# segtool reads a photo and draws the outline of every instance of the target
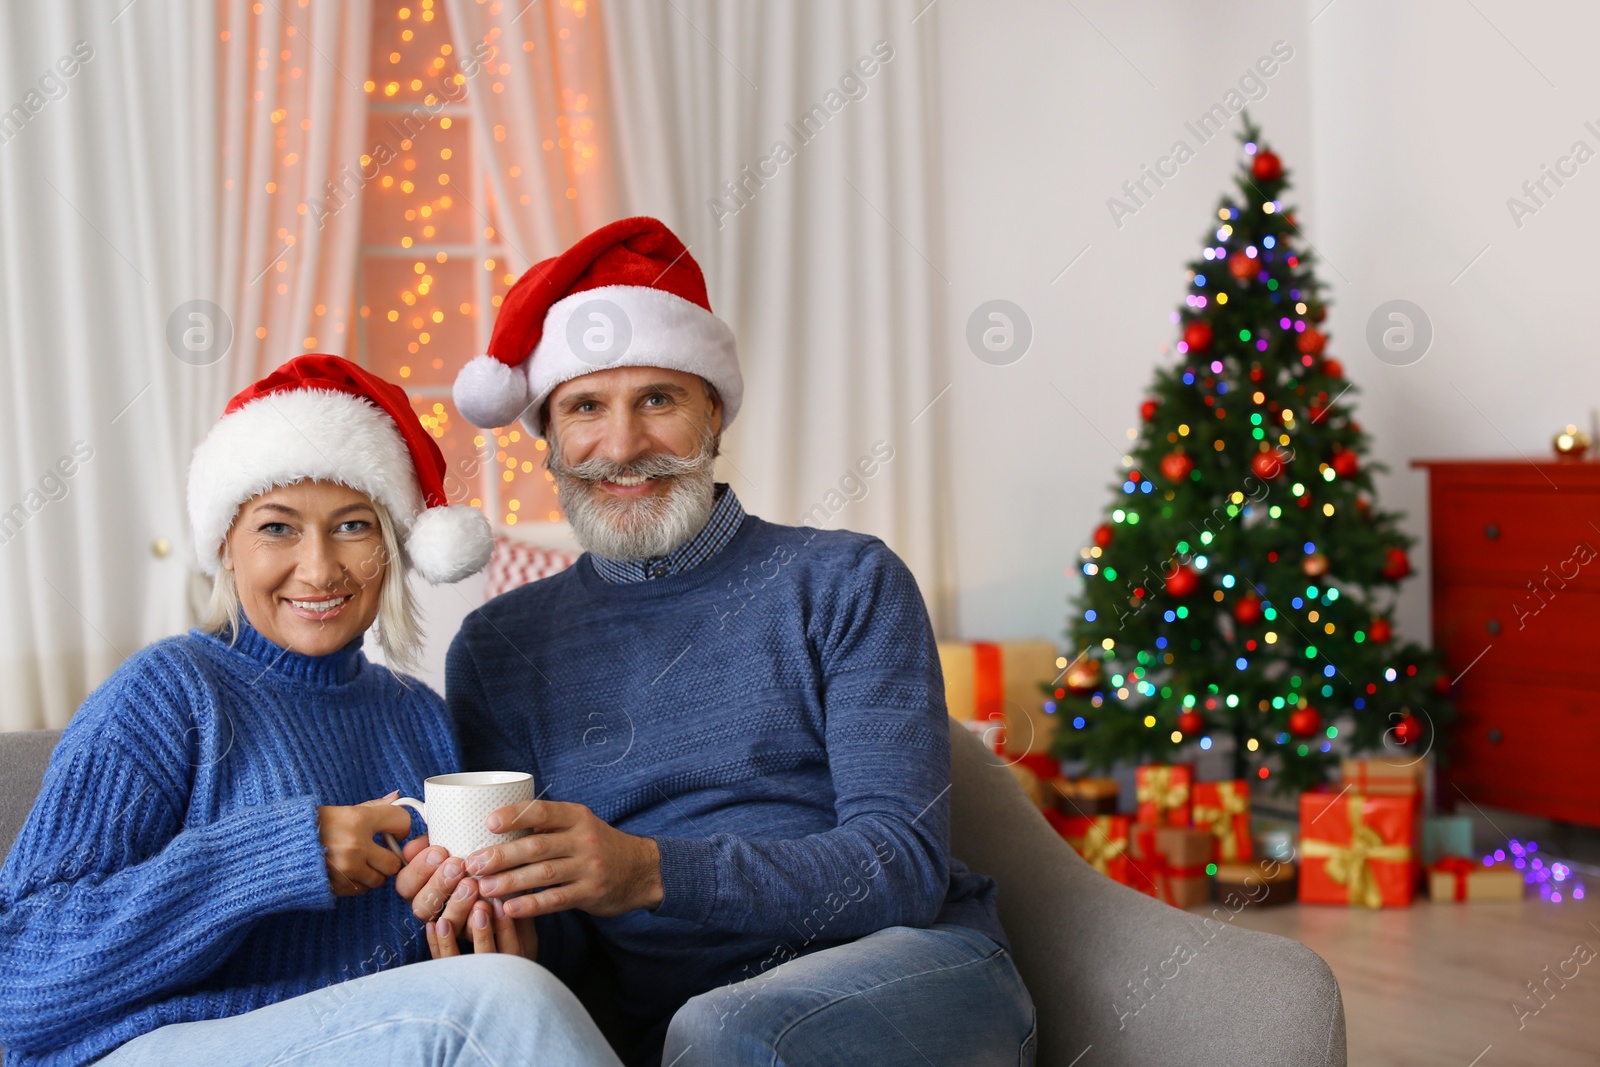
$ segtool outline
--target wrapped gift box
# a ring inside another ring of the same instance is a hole
[[[1440,902],[1521,902],[1525,897],[1525,876],[1507,863],[1487,866],[1468,857],[1447,857],[1429,866],[1429,893],[1432,900]]]
[[[1211,834],[1214,841],[1213,859],[1222,862],[1248,861],[1253,858],[1248,781],[1242,780],[1195,783],[1192,790],[1192,817],[1194,826]]]
[[[1213,883],[1216,899],[1221,902],[1243,903],[1250,906],[1270,906],[1294,902],[1297,894],[1296,864],[1268,858],[1251,862],[1217,862]]]
[[[1042,686],[1054,682],[1060,670],[1056,665],[1058,655],[1054,643],[1046,639],[1003,642],[938,642],[938,651],[944,679],[948,713],[981,737],[1009,762],[1020,762],[1046,781],[1060,773],[1059,762],[1049,755],[1056,725],[1055,715],[1045,712]]]
[[[1428,765],[1426,758],[1408,755],[1395,756],[1387,755],[1362,758],[1346,758],[1341,760],[1341,785],[1351,785],[1352,791],[1372,796],[1400,795],[1414,797],[1421,803],[1425,789]]]
[[[1046,816],[1073,848],[1093,867],[1113,880],[1125,885],[1129,883],[1128,854],[1130,822],[1126,816],[1106,815],[1087,817],[1068,817],[1047,809]]]
[[[1462,815],[1428,817],[1423,820],[1422,837],[1422,862],[1429,867],[1448,857],[1463,857],[1470,858],[1474,857],[1472,823],[1470,817]]]
[[[1210,898],[1209,880],[1206,870],[1213,846],[1213,836],[1204,830],[1142,824],[1134,824],[1130,831],[1129,886],[1182,909],[1205,902]]]
[[[1137,807],[1135,822],[1187,828],[1191,825],[1193,770],[1188,764],[1151,764],[1138,767],[1135,772]]]
[[[1300,797],[1301,837],[1298,897],[1302,903],[1338,904],[1374,908],[1411,905],[1415,888],[1413,839],[1415,806],[1410,796],[1373,796],[1347,791],[1340,793],[1305,792]]]
[[[1119,801],[1119,786],[1114,778],[1088,778],[1070,779],[1058,777],[1051,781],[1054,805],[1057,810],[1068,816],[1088,816],[1117,813]]]

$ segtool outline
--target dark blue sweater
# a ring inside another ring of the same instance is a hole
[[[7,1066],[83,1064],[160,1025],[236,1015],[375,971],[428,957],[421,928],[390,884],[353,898],[333,896],[319,836],[317,805],[354,805],[397,789],[418,797],[424,777],[459,769],[459,754],[442,700],[426,686],[366,661],[358,640],[325,657],[304,656],[277,647],[246,624],[236,646],[200,630],[158,642],[131,657],[79,708],[52,756],[38,800],[0,872],[0,1042]],[[335,1017],[348,999],[329,989],[318,1013]]]
[[[688,571],[647,581],[608,584],[585,554],[570,570],[501,595],[467,617],[448,655],[446,697],[459,729],[467,767],[530,771],[542,797],[584,804],[619,830],[654,838],[660,846],[664,898],[659,907],[608,918],[541,919],[540,960],[570,979],[575,935],[595,940],[617,967],[620,1008],[642,1027],[665,1019],[693,995],[752,976],[785,960],[896,925],[963,924],[1006,944],[995,908],[996,883],[949,857],[950,750],[942,674],[924,603],[909,569],[880,539],[855,533],[776,525],[747,515],[727,547]]]

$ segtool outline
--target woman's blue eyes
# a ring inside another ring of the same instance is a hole
[[[274,536],[283,536],[295,532],[289,524],[283,522],[270,522],[259,527],[259,532]],[[353,533],[364,532],[372,527],[372,523],[367,520],[348,520],[339,524],[338,531],[344,533]]]

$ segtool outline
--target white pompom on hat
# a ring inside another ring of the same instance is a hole
[[[537,436],[545,436],[538,411],[555,387],[577,376],[621,366],[660,367],[699,375],[716,387],[722,401],[722,427],[731,423],[742,402],[743,385],[732,328],[712,313],[701,269],[680,240],[663,223],[647,216],[616,220],[586,236],[561,255],[540,262],[524,273],[503,298],[486,354],[476,356],[459,371],[452,393],[456,407],[469,422],[483,428],[499,428],[518,418]]]
[[[232,398],[222,417],[194,452],[188,480],[188,506],[199,561],[208,575],[217,573],[226,536],[242,503],[273,488],[304,480],[334,481],[367,494],[387,510],[397,530],[407,562],[426,580],[435,584],[456,582],[485,567],[494,543],[487,520],[477,508],[448,504],[444,483],[446,464],[436,441],[421,424],[402,389],[335,355],[309,354],[295,358]]]

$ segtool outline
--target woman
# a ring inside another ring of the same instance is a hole
[[[459,769],[459,750],[442,700],[422,683],[365,659],[362,637],[372,625],[389,664],[410,664],[420,639],[405,571],[408,564],[433,583],[458,581],[486,563],[491,538],[481,513],[444,503],[442,456],[400,389],[335,356],[300,356],[236,397],[196,453],[189,476],[189,512],[201,561],[216,580],[206,624],[132,655],[79,709],[53,755],[40,795],[0,874],[0,1040],[8,1064],[349,1063],[616,1063],[573,994],[532,961],[531,929],[477,904],[467,931],[441,930],[431,952],[405,901],[384,884],[402,864],[376,835],[407,836],[412,817],[389,800],[419,791],[426,776]],[[469,932],[476,954],[455,955],[455,936]]]

